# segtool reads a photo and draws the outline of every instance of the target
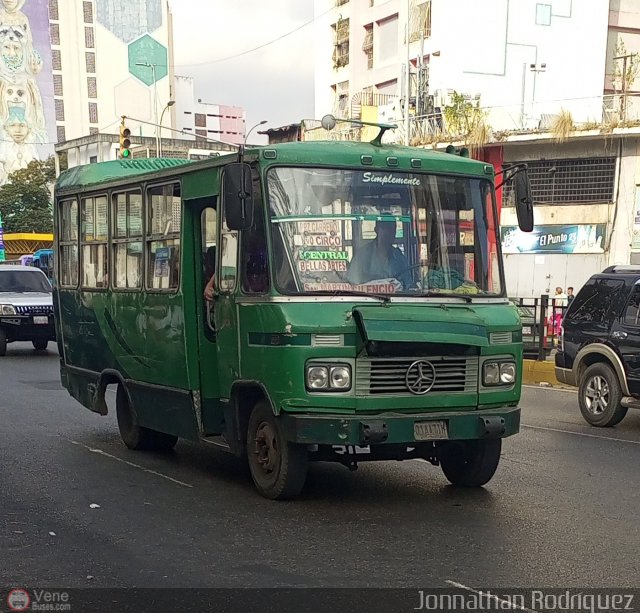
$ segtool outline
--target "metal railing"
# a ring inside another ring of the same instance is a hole
[[[429,144],[450,140],[472,140],[479,136],[474,134],[473,126],[482,124],[486,127],[479,133],[490,142],[499,142],[511,135],[537,133],[552,133],[558,130],[556,123],[563,111],[570,113],[570,125],[566,126],[568,116],[564,118],[564,130],[583,131],[594,130],[606,133],[612,133],[617,129],[640,126],[640,94],[607,94],[595,97],[542,101],[522,105],[494,106],[486,106],[467,110],[465,116],[447,115],[446,106],[426,115],[415,115],[410,117],[410,140],[413,145]],[[470,133],[466,134],[461,133],[461,125],[466,126],[470,129]]]
[[[559,342],[561,322],[567,307],[558,305],[554,297],[544,293],[541,297],[529,298],[510,298],[511,302],[517,305],[522,322],[524,351],[525,358],[534,359],[541,361],[547,360],[553,350],[557,348]]]

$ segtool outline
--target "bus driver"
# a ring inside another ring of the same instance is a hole
[[[398,280],[402,285],[405,292],[415,285],[405,256],[402,251],[393,245],[396,233],[396,221],[384,221],[378,220],[375,226],[376,238],[365,242],[355,253],[345,277],[347,281],[354,285],[362,284],[374,280],[393,278]]]

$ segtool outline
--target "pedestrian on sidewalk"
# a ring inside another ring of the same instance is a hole
[[[562,287],[557,286],[553,300],[553,322],[554,340],[558,339],[561,324],[564,312],[568,304],[568,296],[563,291]]]
[[[574,288],[572,287],[568,287],[567,290],[567,306],[570,306],[574,298],[575,298],[574,293]]]

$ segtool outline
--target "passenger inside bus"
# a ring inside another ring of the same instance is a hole
[[[205,284],[204,295],[205,299],[209,301],[213,300],[214,294],[215,293],[214,288],[215,268],[216,262],[216,246],[210,246],[205,253],[204,260],[204,280]]]
[[[402,251],[393,244],[396,236],[396,221],[377,221],[375,227],[376,236],[374,240],[365,241],[355,252],[346,274],[346,279],[352,284],[356,285],[379,279],[393,278],[398,280],[402,285],[405,292],[415,286],[407,260]]]

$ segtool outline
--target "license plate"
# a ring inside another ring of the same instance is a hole
[[[532,335],[532,331],[531,327],[526,326],[522,328],[522,334],[525,335],[530,336]]]
[[[416,441],[433,440],[437,440],[448,439],[448,430],[446,421],[432,421],[428,422],[418,422],[414,423],[414,437]]]
[[[40,325],[44,324],[48,324],[48,316],[34,316],[33,319],[33,323],[36,324]]]

